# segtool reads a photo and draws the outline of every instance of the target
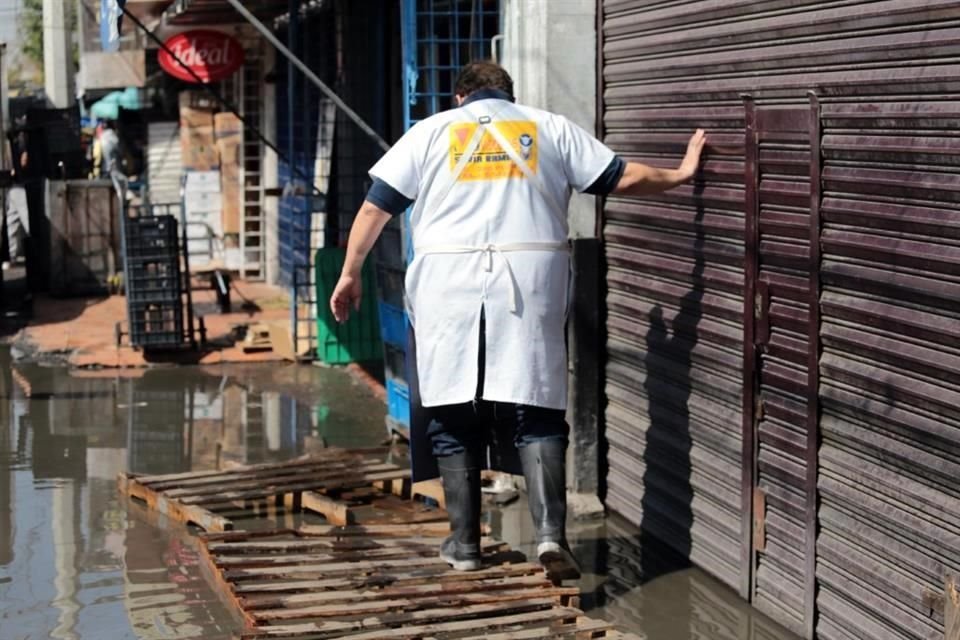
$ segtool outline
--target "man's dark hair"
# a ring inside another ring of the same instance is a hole
[[[505,69],[495,62],[489,61],[476,61],[467,64],[460,72],[457,78],[455,86],[455,95],[466,97],[475,92],[484,89],[497,89],[505,92],[513,96],[513,83],[512,79]]]

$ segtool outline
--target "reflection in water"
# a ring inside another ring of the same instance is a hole
[[[340,373],[311,367],[219,368],[213,374],[194,368],[148,370],[137,377],[75,377],[63,369],[11,365],[8,351],[0,349],[0,640],[28,638],[135,638],[220,640],[232,637],[237,626],[204,579],[191,536],[178,527],[156,527],[156,516],[118,496],[115,480],[119,472],[161,473],[222,467],[229,462],[248,463],[284,459],[303,453],[314,439],[341,446],[371,446],[384,438],[383,405]]]
[[[641,542],[649,539],[641,530],[617,516],[611,516],[602,521],[590,523],[569,522],[568,533],[574,552],[583,568],[581,607],[591,616],[608,620],[649,640],[801,640],[749,606],[735,592],[697,568],[667,569],[674,558],[664,554],[665,563],[656,563],[650,568],[651,558],[661,553],[668,554],[665,549],[641,549]],[[498,512],[488,513],[493,534],[530,556],[535,552],[534,532],[525,501],[521,499]]]

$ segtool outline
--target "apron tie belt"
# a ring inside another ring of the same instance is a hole
[[[521,293],[509,260],[505,254],[509,252],[526,251],[544,251],[569,252],[569,245],[565,242],[515,242],[517,243],[494,244],[488,244],[480,246],[451,244],[440,244],[414,248],[417,255],[446,254],[484,253],[487,257],[487,271],[492,271],[493,256],[497,255],[502,259],[509,277],[511,288],[510,309],[511,313],[517,313],[520,307]]]

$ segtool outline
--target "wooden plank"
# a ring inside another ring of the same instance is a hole
[[[332,524],[342,526],[352,524],[351,510],[349,506],[331,498],[312,491],[304,491],[300,497],[300,503],[301,509],[318,513],[322,515]]]
[[[183,505],[175,501],[171,501],[143,486],[134,478],[127,477],[123,482],[127,495],[143,500],[149,508],[173,520],[186,524],[193,524],[207,531],[226,531],[233,528],[233,524],[230,519],[214,513],[202,507]]]
[[[394,572],[387,574],[378,574],[360,575],[344,578],[305,580],[288,580],[280,578],[270,578],[259,581],[249,581],[236,584],[232,587],[237,594],[247,594],[251,597],[256,594],[294,593],[309,591],[320,591],[342,589],[359,589],[416,584],[448,582],[463,582],[514,576],[535,575],[541,578],[545,577],[542,569],[539,565],[531,563],[518,563],[484,568],[473,572],[460,572],[443,565],[425,570],[421,569],[411,572]]]
[[[222,556],[215,557],[217,565],[226,569],[242,567],[273,567],[280,568],[289,565],[317,564],[331,562],[354,562],[366,559],[373,559],[382,560],[418,556],[424,557],[437,555],[439,549],[436,545],[421,545],[390,548],[360,550],[341,553],[331,553],[267,555],[246,556],[248,555]]]
[[[472,605],[453,610],[446,609],[386,614],[354,621],[322,621],[310,623],[270,626],[259,629],[254,637],[293,636],[328,632],[347,633],[351,632],[358,633],[353,639],[373,640],[391,638],[414,638],[422,636],[423,632],[411,635],[408,629],[389,629],[395,625],[410,623],[418,624],[431,623],[434,628],[429,629],[431,633],[442,631],[445,626],[466,618],[472,619],[484,616],[492,616],[523,613],[528,615],[541,610],[551,611],[560,619],[567,617],[575,618],[581,614],[579,610],[554,607],[554,600],[550,598],[537,598],[512,602]],[[489,629],[489,620],[483,620],[482,624]],[[470,620],[468,624],[477,625],[478,620]],[[378,630],[373,633],[361,633],[373,630]],[[401,632],[393,636],[391,632]]]
[[[347,449],[333,448],[324,450],[322,454],[312,454],[308,456],[284,462],[274,462],[245,465],[230,469],[209,470],[181,472],[170,474],[144,475],[128,474],[143,484],[148,485],[158,482],[165,482],[197,478],[220,477],[227,478],[231,476],[247,474],[253,472],[292,468],[304,466],[313,466],[327,462],[348,462],[351,458],[379,456],[390,452],[390,447]]]
[[[442,485],[438,479],[431,480],[414,483],[412,489],[412,494],[414,498],[419,496],[429,498],[437,502],[441,509],[446,509],[445,496]]]
[[[253,472],[268,471],[284,468],[292,468],[306,466],[313,466],[328,461],[332,463],[342,461],[342,456],[332,456],[328,458],[319,458],[315,457],[294,459],[283,463],[272,462],[249,465],[239,465],[231,468],[190,471],[167,474],[142,475],[136,474],[127,474],[146,485],[195,479],[217,477],[225,479]]]
[[[355,574],[363,572],[381,572],[406,569],[417,567],[447,566],[446,562],[437,556],[429,557],[376,561],[342,562],[323,564],[300,565],[288,567],[284,570],[284,575],[291,576],[298,574],[308,574],[318,577],[334,577],[346,574]],[[273,566],[225,571],[225,577],[229,580],[239,580],[274,575],[278,572]]]
[[[208,496],[186,497],[179,499],[185,504],[221,504],[238,500],[247,500],[272,496],[285,493],[319,489],[318,483],[311,481],[303,481],[293,484],[278,484],[272,487],[242,491],[223,491],[218,494]],[[352,488],[366,485],[373,481],[381,479],[394,479],[409,476],[410,472],[408,469],[400,469],[393,471],[388,471],[358,475],[349,479],[345,478],[325,480],[322,488],[327,489]]]
[[[254,627],[256,623],[252,616],[241,604],[239,599],[234,592],[233,585],[227,581],[223,573],[216,565],[212,555],[204,544],[200,544],[200,564],[202,572],[212,581],[213,588],[222,602],[226,605],[233,615],[237,617],[245,627]]]
[[[179,498],[212,495],[226,491],[239,491],[267,486],[278,486],[286,484],[296,484],[313,483],[320,489],[325,483],[342,479],[358,479],[369,473],[396,471],[403,472],[408,471],[387,463],[372,463],[371,464],[344,466],[330,469],[315,467],[308,467],[260,474],[228,481],[203,479],[202,483],[185,486],[178,484],[177,488],[159,489],[157,485],[149,485],[151,489],[162,492],[170,498]]]
[[[333,475],[337,473],[354,472],[376,466],[377,470],[400,469],[396,466],[379,460],[346,459],[342,461],[315,461],[308,464],[301,464],[257,470],[239,467],[230,472],[230,475],[218,474],[193,477],[141,483],[157,491],[165,491],[186,490],[192,488],[232,486],[239,483],[248,483],[255,480],[267,481],[271,478],[282,478],[292,476],[305,476],[309,474],[324,474]]]
[[[413,525],[401,524],[380,524],[347,526],[343,527],[316,525],[303,525],[298,531],[298,535],[305,537],[334,537],[361,536],[382,537],[387,536],[410,537],[426,536],[431,537],[444,537],[450,534],[449,523],[426,523]]]
[[[422,543],[422,538],[412,537],[408,538],[377,539],[369,538],[353,538],[338,540],[322,538],[273,540],[229,542],[216,542],[206,545],[210,552],[219,555],[275,552],[273,553],[304,552],[316,550],[338,550],[347,551],[367,549],[389,548]]]
[[[291,595],[257,594],[242,598],[242,604],[247,610],[290,608],[312,605],[412,597],[427,595],[454,594],[497,591],[510,589],[540,587],[550,589],[555,588],[542,573],[538,575],[526,575],[458,582],[430,582],[416,585],[392,583],[382,588],[372,589],[368,588],[362,589],[341,588],[334,591],[316,591]],[[577,595],[580,591],[573,588],[572,595]]]
[[[326,604],[293,608],[283,608],[253,611],[253,618],[259,622],[286,621],[313,618],[347,618],[360,615],[371,616],[404,612],[432,612],[440,619],[457,616],[462,608],[489,604],[523,602],[548,599],[553,604],[559,605],[561,596],[570,595],[571,589],[553,588],[524,588],[526,589],[471,593],[420,594],[410,598],[374,599],[361,602]],[[576,594],[579,590],[573,589],[571,593]]]

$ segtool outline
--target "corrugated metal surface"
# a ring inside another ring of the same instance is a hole
[[[943,639],[943,610],[929,603],[943,593],[945,573],[960,574],[960,395],[960,134],[960,103],[954,99],[897,99],[890,101],[839,102],[823,105],[824,198],[822,208],[822,445],[820,455],[819,634],[828,640]]]
[[[174,122],[156,122],[148,124],[148,148],[147,152],[148,182],[150,201],[157,204],[180,203],[180,183],[183,172],[179,123]]]
[[[685,1],[602,0],[602,120],[607,142],[628,157],[660,166],[676,165],[688,132],[698,125],[711,131],[701,204],[688,186],[654,199],[609,199],[604,207],[608,296],[607,437],[610,445],[608,506],[670,538],[680,550],[752,599],[777,619],[809,636],[844,639],[943,638],[943,573],[960,563],[960,530],[947,514],[960,512],[956,486],[960,395],[960,270],[958,118],[960,114],[960,3],[956,0],[707,0]],[[805,107],[809,90],[821,96],[823,137],[759,147],[759,268],[754,275],[744,255],[745,167],[743,93],[764,108]],[[769,342],[754,363],[753,346],[765,324],[738,323],[745,296],[752,307],[755,293],[769,294]],[[822,182],[804,183],[809,144],[823,143]],[[821,205],[822,242],[808,244],[821,228],[799,202]],[[810,278],[802,261],[819,259],[822,251],[820,278]],[[823,312],[820,340],[809,340],[818,310]],[[820,368],[809,365],[820,347],[823,343]],[[822,284],[821,306],[809,304]],[[820,460],[810,456],[821,436]],[[809,395],[820,374],[820,395]],[[772,180],[763,188],[764,163]]]
[[[690,131],[700,124],[710,127],[714,144],[724,141],[734,146],[734,156],[708,161],[705,184],[646,199],[610,197],[605,206],[603,232],[607,270],[606,438],[609,445],[606,504],[640,526],[646,539],[661,539],[730,586],[739,586],[744,519],[741,492],[741,439],[744,198],[743,179],[743,109],[738,100],[681,109],[669,97],[648,92],[645,82],[656,76],[660,63],[642,61],[651,32],[647,2],[604,2],[605,141],[628,158],[662,166],[676,166]],[[690,87],[684,100],[699,101],[699,88]]]
[[[748,333],[755,350],[747,353],[745,385],[751,400],[743,430],[753,438],[755,457],[754,519],[756,523],[753,542],[755,574],[752,596],[755,605],[796,632],[804,634],[806,617],[812,618],[813,592],[812,536],[806,534],[815,527],[815,494],[810,464],[814,465],[816,422],[808,417],[816,414],[816,378],[809,375],[811,353],[818,341],[811,305],[817,292],[810,275],[817,270],[811,246],[811,226],[817,226],[816,209],[811,206],[811,185],[819,185],[819,161],[811,163],[811,120],[816,125],[818,116],[808,108],[758,107],[749,98],[746,103],[747,211],[747,305],[744,322],[754,324]]]

